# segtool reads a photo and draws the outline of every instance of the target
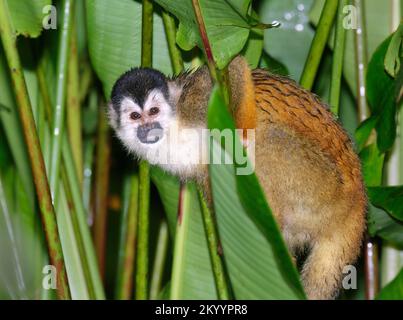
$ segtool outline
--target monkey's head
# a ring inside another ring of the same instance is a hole
[[[148,68],[134,68],[122,75],[117,81],[112,89],[111,100],[109,107],[109,117],[112,126],[123,143],[129,150],[141,155],[151,148],[157,148],[160,143],[165,139],[168,128],[175,116],[175,105],[176,87],[160,72],[156,70]]]

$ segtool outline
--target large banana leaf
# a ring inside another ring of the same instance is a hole
[[[365,39],[367,47],[367,54],[368,58],[372,55],[383,40],[393,31],[390,26],[394,16],[397,14],[394,9],[393,1],[364,0],[363,5],[365,20]],[[356,74],[355,39],[354,19],[357,7],[351,6],[345,9],[346,18],[354,23],[346,29],[346,33],[345,54],[343,64],[343,74],[353,94],[356,95]],[[310,15],[310,19],[314,25],[317,25],[325,0],[315,0]],[[333,49],[334,37],[334,31],[329,38],[329,47]]]
[[[302,72],[314,34],[314,30],[309,23],[309,11],[314,0],[285,0],[281,1],[271,0],[261,2],[258,12],[261,20],[266,23],[277,21],[281,23],[279,28],[272,30],[266,30],[264,36],[264,50],[276,59],[282,63],[288,68],[290,77],[298,81]]]
[[[178,213],[179,185],[178,179],[162,171],[161,169],[154,167],[151,174],[153,181],[157,187],[163,203],[167,216],[171,235],[175,235],[174,263],[171,284],[171,297],[177,299],[216,299],[217,296],[207,243],[202,220],[198,197],[194,185],[188,186],[182,194],[181,213],[182,218],[178,221],[177,217]]]
[[[47,9],[44,13],[44,8],[53,2],[50,0],[26,0],[22,1],[14,0],[7,0],[12,20],[15,28],[18,34],[25,36],[34,38],[39,36],[42,30],[42,23],[45,17],[48,13]]]
[[[235,159],[232,164],[210,164],[211,181],[214,199],[214,203],[225,260],[235,297],[239,299],[303,299],[304,295],[299,278],[268,204],[265,200],[265,196],[254,173],[245,175],[239,174],[240,164],[236,163],[235,151],[231,151],[226,144],[225,152],[228,152],[229,159]],[[234,124],[217,89],[212,94],[210,102],[208,118],[209,129],[233,130],[233,139],[232,150],[243,150],[234,130]],[[222,149],[219,138],[213,142],[211,159],[221,159],[217,155],[221,154]]]
[[[95,69],[103,84],[107,98],[114,83],[119,76],[133,66],[139,66],[141,50],[141,3],[130,0],[119,1],[119,6],[116,1],[102,0],[88,0],[86,4],[90,57]],[[182,266],[186,271],[180,280],[182,282],[180,295],[184,298],[191,299],[216,299],[213,275],[211,269],[200,211],[198,207],[198,198],[192,193],[190,204],[189,227],[192,231],[186,233],[186,245],[181,252],[181,256],[184,262]],[[177,179],[163,172],[157,168],[152,168],[152,179],[160,194],[168,219],[170,233],[173,237],[175,231],[179,192],[179,183]],[[169,59],[169,54],[162,21],[157,12],[154,16],[153,33],[153,42],[155,46],[153,53],[153,67],[167,74],[172,73],[171,63]]]
[[[119,76],[129,69],[140,65],[141,53],[141,22],[142,10],[140,1],[126,0],[86,0],[86,9],[89,53],[92,63],[97,74],[103,84],[105,94],[108,100],[113,85]],[[166,74],[172,74],[172,69],[166,40],[162,22],[162,19],[159,14],[155,13],[153,27],[153,43],[155,50],[153,50],[153,66]]]
[[[212,49],[214,59],[219,68],[223,68],[230,62],[232,58],[242,50],[248,38],[250,27],[248,23],[247,10],[251,0],[201,0],[199,1],[208,36]],[[196,44],[199,48],[203,48],[202,40],[199,34],[198,26],[196,22],[191,0],[176,1],[164,0],[156,0],[160,5],[177,17],[180,22],[177,37],[177,42],[182,49],[191,50]]]
[[[1,45],[0,48],[0,88],[2,88],[2,93],[0,96],[0,119],[4,128],[4,132],[8,141],[14,161],[21,175],[26,192],[31,196],[31,206],[34,202],[34,192],[32,176],[28,158],[27,150],[24,142],[22,130],[19,119],[17,106],[16,105],[11,85],[11,80],[8,73],[7,63]]]
[[[403,298],[403,267],[401,270],[394,280],[393,280],[383,288],[379,294],[377,295],[376,299],[381,300],[402,300]]]

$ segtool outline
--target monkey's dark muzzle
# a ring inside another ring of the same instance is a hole
[[[155,143],[161,139],[163,135],[163,130],[159,122],[151,122],[153,123],[149,123],[142,125],[140,125],[137,130],[137,136],[141,143],[150,144]]]

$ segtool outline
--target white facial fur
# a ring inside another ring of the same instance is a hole
[[[161,92],[155,89],[150,92],[145,100],[143,111],[132,99],[126,97],[122,100],[120,108],[120,119],[117,119],[118,116],[111,105],[109,115],[111,124],[120,139],[128,150],[140,158],[144,159],[153,164],[161,167],[172,174],[178,175],[183,178],[193,178],[197,168],[203,161],[206,156],[206,142],[202,132],[202,128],[182,128],[178,120],[174,111]],[[162,136],[156,143],[142,143],[137,136],[137,130],[139,126],[148,122],[158,122],[162,128],[163,132]],[[137,112],[141,114],[141,118],[137,120],[133,120],[130,116],[131,112]],[[159,113],[152,116],[149,115],[149,110],[154,107],[159,107]],[[120,125],[118,125],[118,120],[120,120]]]

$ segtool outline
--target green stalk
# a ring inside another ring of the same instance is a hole
[[[143,160],[139,163],[139,210],[137,259],[136,280],[136,292],[135,297],[140,300],[144,300],[148,298],[149,282],[149,261],[148,256],[149,252],[149,212],[150,190],[150,171],[149,164]],[[151,0],[143,0],[142,11],[142,40],[141,63],[142,67],[152,67],[152,45],[153,23],[153,4]]]
[[[343,64],[344,53],[345,43],[345,29],[343,26],[344,15],[343,10],[344,6],[348,5],[349,0],[340,0],[337,15],[335,37],[334,44],[333,59],[331,79],[330,94],[329,103],[332,111],[334,115],[338,116],[339,112],[339,106],[341,85]]]
[[[150,289],[150,299],[158,299],[161,289],[162,280],[164,271],[167,254],[169,237],[167,224],[165,220],[161,222],[158,235],[157,246],[152,273]],[[178,74],[183,71],[183,60],[179,49],[176,44],[176,27],[174,18],[168,12],[163,12],[162,14],[165,32],[167,39],[170,56],[174,74]],[[179,197],[182,197],[183,187],[181,186]]]
[[[311,45],[307,60],[306,60],[303,72],[301,78],[300,83],[305,89],[311,90],[314,82],[327,41],[330,33],[337,10],[338,4],[338,0],[326,0],[319,22],[314,38]]]
[[[210,74],[214,81],[218,83],[220,91],[227,106],[230,107],[230,96],[231,98],[229,79],[228,69],[226,66],[221,72],[217,67],[214,58],[212,50],[208,37],[200,5],[199,0],[192,0],[193,9],[199,29],[199,33],[203,43],[204,51],[205,55],[207,59],[207,63],[209,70]],[[233,110],[229,108],[229,109],[233,115]]]
[[[67,75],[67,68],[69,56],[69,40],[72,28],[72,23],[74,15],[74,0],[62,0],[63,19],[58,49],[57,67],[56,104],[54,110],[53,126],[52,131],[52,139],[51,158],[49,174],[50,178],[50,187],[54,200],[57,194],[57,185],[58,185],[63,133],[64,131],[65,106]]]
[[[403,112],[400,112],[398,121],[396,142],[391,152],[387,165],[387,185],[401,185],[403,182],[403,125]],[[381,262],[381,266],[382,266],[380,278],[380,285],[383,287],[395,278],[403,266],[403,250],[397,248],[391,244],[385,241],[382,243]],[[391,6],[393,11],[390,27],[390,32],[395,31],[399,25],[401,13],[401,2],[398,0],[392,0]]]
[[[201,190],[199,190],[199,197],[205,230],[207,238],[210,255],[212,262],[212,266],[219,300],[226,300],[230,299],[229,289],[228,287],[226,275],[224,267],[222,260],[222,253],[219,253],[221,244],[218,237],[218,233],[215,218],[211,210],[209,210]]]
[[[167,39],[168,47],[172,65],[175,76],[176,75],[183,71],[184,66],[183,61],[180,50],[176,44],[176,27],[174,18],[168,13],[164,11],[162,14],[165,32]]]
[[[93,171],[92,167],[94,155],[95,146],[94,142],[92,138],[85,140],[84,146],[83,173],[83,202],[86,213],[90,212],[91,192],[92,179],[93,175]],[[86,218],[89,219],[88,214],[87,214]]]
[[[3,186],[3,180],[0,174],[0,213],[3,217],[5,225],[5,230],[8,234],[8,237],[10,241],[9,246],[11,250],[12,254],[12,265],[15,271],[18,289],[21,299],[28,299],[25,281],[24,278],[22,268],[21,269],[22,264],[18,250],[18,246],[17,239],[13,226],[12,221],[12,215],[10,212],[9,206],[7,202],[5,190]],[[2,243],[3,247],[6,244]]]
[[[207,206],[202,193],[199,190],[199,197],[203,220],[204,225],[207,237],[209,251],[212,262],[212,266],[219,299],[225,300],[229,299],[229,291],[224,267],[222,257],[218,252],[220,243],[217,228],[217,223],[214,216]],[[223,74],[217,70],[203,18],[200,5],[199,0],[192,0],[192,3],[201,38],[202,38],[204,48],[208,63],[208,65],[212,78],[218,82],[221,92],[227,105],[229,105],[230,90],[228,78],[228,74]]]
[[[167,255],[169,239],[168,226],[166,220],[163,220],[160,225],[158,234],[157,245],[154,262],[150,287],[150,299],[154,300],[158,299],[161,291],[161,287],[164,273],[166,259]]]
[[[95,193],[94,216],[93,234],[94,238],[95,250],[97,254],[99,269],[102,277],[105,277],[105,261],[106,239],[107,224],[108,202],[109,179],[110,155],[109,128],[105,113],[104,113],[102,107],[99,111],[99,115],[96,157],[95,180]]]
[[[364,121],[369,116],[368,112],[366,96],[365,87],[365,80],[367,65],[367,49],[365,27],[365,21],[363,3],[361,0],[354,0],[353,3],[357,11],[356,21],[357,25],[355,32],[355,47],[357,71],[357,101],[358,109],[359,121]]]
[[[79,104],[81,105],[86,97],[90,89],[91,85],[93,81],[93,75],[90,63],[85,59],[84,61],[80,61],[80,63],[82,71],[80,76],[80,80],[79,95],[80,100]]]
[[[182,283],[181,278],[183,276],[184,268],[184,262],[183,255],[185,251],[186,243],[186,234],[189,230],[190,216],[191,213],[190,208],[190,202],[191,196],[189,188],[189,185],[181,185],[179,196],[178,211],[178,216],[175,237],[173,253],[172,274],[171,278],[170,299],[173,300],[183,299],[182,292],[183,288],[181,287]]]
[[[192,3],[197,24],[198,24],[199,29],[199,33],[203,43],[204,52],[207,59],[207,62],[210,73],[212,78],[215,80],[221,82],[217,78],[217,70],[213,55],[212,49],[209,41],[206,29],[205,24],[201,10],[199,0],[192,0]]]
[[[77,222],[79,239],[83,245],[84,253],[82,256],[83,263],[87,277],[88,286],[91,299],[105,299],[105,295],[99,268],[98,267],[96,254],[89,227],[87,221],[87,212],[85,208],[81,192],[80,184],[78,178],[72,152],[66,135],[63,138],[63,148],[62,152],[63,156],[63,161],[67,174],[67,181],[71,191],[72,201],[74,205],[75,213],[75,218]]]
[[[138,230],[137,257],[136,280],[136,299],[140,300],[144,300],[148,298],[148,286],[149,260],[148,256],[149,240],[149,209],[150,187],[150,171],[149,164],[142,160],[139,165],[139,213]]]
[[[366,43],[365,28],[363,4],[361,0],[354,0],[354,5],[357,10],[357,28],[355,31],[355,47],[357,63],[357,100],[359,121],[365,120],[368,116],[365,87],[365,78],[367,63],[367,48]],[[364,261],[365,283],[365,298],[372,301],[375,297],[379,289],[379,281],[378,272],[379,268],[378,255],[378,246],[376,242],[367,235],[367,236],[364,246]]]
[[[72,30],[70,38],[70,48],[68,68],[67,95],[67,122],[69,141],[72,148],[73,155],[80,188],[82,188],[83,174],[82,136],[81,127],[81,113],[79,89],[80,82],[79,77],[78,55],[77,48],[77,35],[75,19],[73,19],[72,26]]]
[[[132,297],[133,281],[133,273],[135,257],[136,244],[138,211],[138,195],[139,183],[137,174],[136,174],[128,178],[129,186],[128,192],[125,192],[124,198],[123,212],[121,225],[118,268],[117,275],[117,281],[115,299],[128,300]]]
[[[0,32],[3,45],[10,70],[21,122],[22,124],[33,176],[43,224],[45,232],[51,264],[56,267],[57,273],[57,294],[60,299],[69,299],[70,295],[65,266],[57,225],[55,212],[53,207],[43,156],[41,151],[39,139],[37,134],[33,115],[21,64],[16,45],[16,35],[12,25],[7,3],[5,0],[0,0]]]
[[[63,163],[67,174],[61,175],[66,190],[70,190],[71,194],[71,201],[75,207],[72,213],[73,219],[78,222],[75,231],[77,241],[82,244],[83,250],[80,256],[85,274],[88,288],[91,299],[104,299],[105,296],[99,270],[97,264],[97,260],[87,220],[87,211],[90,209],[85,207],[81,193],[81,189],[73,156],[67,136],[64,133],[62,151],[63,159]],[[37,75],[39,87],[45,110],[48,122],[52,124],[53,114],[48,87],[46,81],[43,70],[43,66],[41,63],[37,69]]]

